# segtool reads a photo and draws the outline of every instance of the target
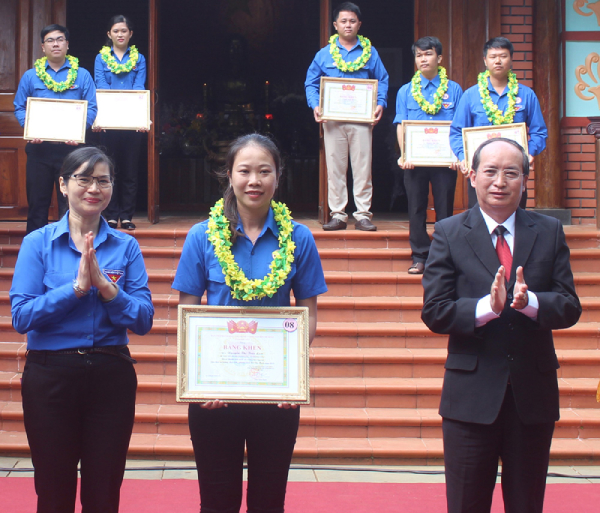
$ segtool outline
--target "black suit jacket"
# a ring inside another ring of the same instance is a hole
[[[448,351],[440,409],[442,417],[473,423],[490,424],[496,419],[502,404],[507,384],[510,379],[520,419],[527,424],[556,421],[559,417],[558,388],[556,370],[559,366],[555,352],[551,330],[570,327],[577,322],[581,313],[581,307],[575,291],[569,258],[569,252],[559,220],[518,208],[516,212],[513,267],[507,289],[508,299],[500,317],[479,328],[475,328],[475,311],[478,300],[488,294],[500,264],[479,206],[437,223],[423,278],[424,294],[423,321],[433,332],[449,334]],[[510,307],[517,266],[523,266],[525,282],[539,300],[538,316],[536,322]]]

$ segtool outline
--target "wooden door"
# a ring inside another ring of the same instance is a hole
[[[501,2],[497,0],[415,0],[415,40],[428,35],[438,37],[443,45],[443,64],[446,68],[450,79],[460,84],[464,90],[477,83],[478,72],[484,71],[483,56],[483,47],[486,41],[501,34]],[[467,188],[466,179],[458,172],[454,206],[454,212],[457,213],[468,208]]]
[[[159,101],[158,67],[159,59],[159,42],[158,19],[159,14],[160,0],[149,0],[149,43],[148,66],[148,86],[151,93],[151,117],[152,123],[150,131],[148,135],[148,218],[150,222],[154,224],[159,222],[159,164],[160,160],[159,153],[159,145],[158,137],[160,133],[159,126],[159,109],[157,105]]]
[[[14,97],[21,77],[25,71],[32,67],[35,60],[42,56],[40,40],[40,32],[43,27],[51,23],[66,24],[66,0],[0,0],[0,82],[0,220],[16,220],[25,219],[27,214],[26,183],[26,164],[25,143],[22,129],[14,116]],[[56,219],[56,206],[52,206],[50,216]]]

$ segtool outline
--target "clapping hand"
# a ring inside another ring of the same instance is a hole
[[[507,294],[506,289],[505,270],[504,266],[500,266],[493,282],[490,293],[490,302],[492,310],[496,315],[500,315],[506,302]],[[516,270],[516,279],[513,291],[513,299],[510,306],[514,309],[521,310],[525,308],[528,304],[528,287],[524,280],[523,267],[519,266]]]
[[[93,246],[94,236],[90,230],[85,236],[83,249],[78,272],[77,280],[80,289],[87,293],[93,285],[96,287],[100,293],[101,297],[106,301],[110,301],[115,298],[118,292],[118,287],[106,278],[100,269],[96,256],[96,251]]]

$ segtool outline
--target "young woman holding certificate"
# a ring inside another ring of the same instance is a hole
[[[146,72],[146,64],[144,56],[140,54],[135,46],[128,46],[133,33],[131,22],[124,15],[116,15],[109,21],[107,36],[107,43],[96,57],[94,73],[97,89],[130,90],[145,90]],[[119,219],[122,228],[130,230],[136,229],[132,220],[136,203],[138,162],[141,143],[141,132],[145,132],[144,127],[136,131],[128,130],[109,131],[103,135],[103,143],[115,161],[116,177],[113,198],[103,214],[111,228],[117,228]],[[96,127],[94,131],[100,131],[103,127]]]
[[[221,177],[227,186],[223,199],[218,201],[212,209],[208,220],[194,226],[189,232],[184,245],[173,288],[180,291],[180,304],[199,304],[206,291],[208,305],[237,306],[290,306],[290,291],[294,292],[296,305],[309,307],[310,341],[314,338],[317,320],[317,296],[327,291],[320,259],[312,234],[305,226],[292,222],[286,205],[272,201],[282,173],[281,157],[275,144],[265,136],[253,134],[238,138],[230,147]],[[288,404],[227,404],[216,398],[205,403],[192,403],[189,407],[189,425],[198,471],[202,511],[217,513],[239,512],[242,499],[242,475],[245,445],[247,449],[248,470],[247,511],[251,513],[267,511],[271,513],[283,512],[288,473],[299,424],[299,407]],[[285,258],[273,259],[276,251]]]

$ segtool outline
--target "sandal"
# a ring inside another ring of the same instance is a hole
[[[413,262],[413,264],[409,267],[408,272],[410,274],[418,275],[423,274],[424,270],[424,266],[425,267],[423,262]]]

